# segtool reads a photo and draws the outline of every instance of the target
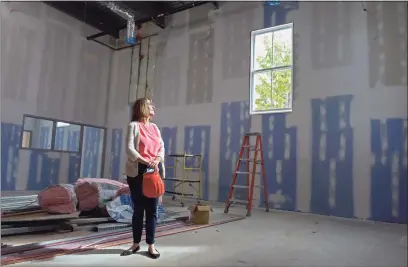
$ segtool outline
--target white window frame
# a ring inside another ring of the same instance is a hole
[[[250,70],[250,115],[262,114],[281,113],[287,113],[292,112],[293,108],[293,76],[294,78],[293,69],[294,47],[294,31],[293,22],[281,25],[267,28],[253,31],[251,31],[251,47]],[[258,73],[266,72],[267,71],[279,70],[282,69],[291,69],[291,94],[289,102],[290,107],[282,109],[256,110],[255,109],[255,100],[254,75]],[[264,69],[254,70],[255,56],[255,37],[260,34],[271,33],[286,29],[292,29],[292,55],[290,65],[276,67]]]

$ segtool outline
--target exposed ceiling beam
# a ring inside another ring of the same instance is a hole
[[[129,8],[133,10],[136,17],[140,20],[148,18],[154,18],[159,14],[161,14],[169,10],[170,10],[170,8],[166,2],[142,2],[124,1],[126,2],[121,2]],[[162,28],[165,28],[164,19],[152,19],[153,22],[158,26]]]
[[[196,7],[212,2],[208,1],[194,1],[194,2],[187,4],[184,5],[178,8],[172,9],[168,11],[166,11],[152,18],[148,18],[135,21],[135,24],[138,25],[152,21],[164,20],[165,17],[170,15],[190,9]],[[98,37],[100,37],[109,34],[105,32],[101,32],[87,37],[87,40],[92,40]],[[126,29],[127,25],[123,25],[119,30],[121,30]],[[141,3],[145,3],[147,2],[143,2]]]
[[[135,14],[141,17],[145,16],[148,17],[154,16],[169,10],[169,7],[167,3],[163,2],[141,2],[127,1],[123,1],[125,2],[121,2],[121,3],[134,10]]]
[[[65,1],[54,1],[50,2],[46,0],[44,3],[64,13],[97,29],[107,34],[104,35],[110,35],[115,38],[119,38],[119,30],[112,26],[111,21],[112,17],[109,13],[103,14],[106,12],[95,12],[94,8],[91,12],[87,12],[87,2]]]

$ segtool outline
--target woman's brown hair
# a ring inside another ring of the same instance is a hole
[[[139,121],[144,118],[148,118],[149,116],[150,111],[149,109],[149,105],[148,101],[150,101],[150,99],[146,98],[140,98],[136,100],[132,108],[132,121]]]

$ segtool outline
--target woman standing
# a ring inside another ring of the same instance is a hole
[[[128,126],[126,142],[126,149],[127,157],[126,168],[127,182],[129,186],[134,207],[134,212],[132,220],[133,240],[133,244],[129,249],[122,252],[122,256],[130,255],[140,250],[140,242],[142,237],[144,213],[146,214],[146,242],[148,245],[148,252],[150,257],[156,259],[160,257],[160,253],[154,248],[157,216],[157,211],[158,199],[144,197],[142,187],[143,175],[148,168],[152,168],[159,172],[163,179],[163,168],[161,163],[164,157],[164,144],[159,129],[155,124],[150,122],[155,113],[155,108],[151,100],[144,98],[140,98],[134,104],[132,110],[132,120]]]

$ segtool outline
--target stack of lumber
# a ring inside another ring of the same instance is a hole
[[[68,184],[61,184],[49,186],[36,195],[5,197],[1,198],[1,221],[2,225],[1,236],[29,233],[47,231],[59,231],[90,230],[99,231],[105,227],[97,227],[101,224],[114,223],[116,222],[109,216],[104,208],[106,203],[116,197],[119,190],[128,187],[124,184],[106,179],[92,178],[80,178],[74,185]],[[106,196],[106,188],[108,184],[108,189],[114,189],[109,191],[109,195]]]
[[[68,214],[53,214],[41,209],[36,210],[11,212],[2,215],[1,220],[2,227],[1,228],[1,236],[31,233],[49,231],[64,231],[89,230],[94,231],[98,230],[97,225],[103,223],[111,223],[115,221],[110,217],[90,216],[86,214],[83,215],[78,211]]]
[[[106,210],[106,203],[123,194],[129,194],[129,189],[126,184],[119,182],[101,178],[80,178],[74,185],[64,184],[49,186],[37,195],[6,197],[1,197],[1,222],[2,226],[1,231],[2,236],[39,232],[48,231],[72,231],[79,230],[102,231],[109,230],[115,228],[131,227],[129,224],[117,223],[110,217]],[[160,220],[164,220],[175,215],[162,208],[159,211]]]

